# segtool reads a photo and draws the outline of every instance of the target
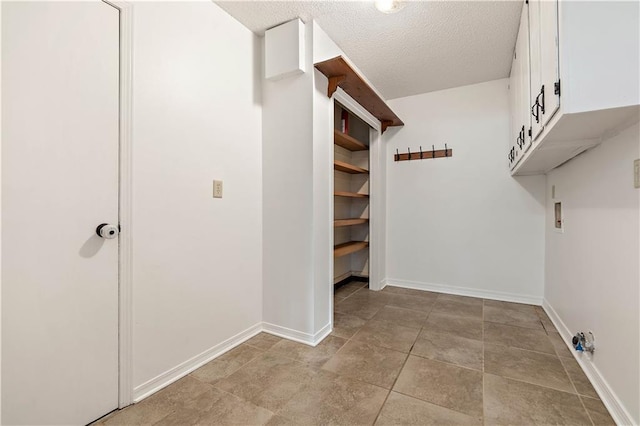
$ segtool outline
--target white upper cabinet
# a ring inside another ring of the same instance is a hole
[[[518,158],[510,164],[513,174],[520,175],[545,173],[600,142],[613,132],[638,120],[640,109],[640,39],[640,2],[614,1],[600,2],[560,0],[531,0],[524,6],[523,17],[528,12],[528,31],[523,32],[522,21],[516,47],[516,56],[524,43],[529,46],[529,63],[512,67],[511,88],[517,87],[521,95],[511,94],[512,108],[521,109],[510,114],[514,120],[526,109],[529,116],[530,124],[523,119],[527,135],[531,134]],[[529,79],[529,89],[525,83],[513,84],[520,71],[529,68],[521,77]],[[523,99],[531,95],[525,109],[524,102],[515,100],[519,96]],[[516,122],[512,121],[511,133]]]

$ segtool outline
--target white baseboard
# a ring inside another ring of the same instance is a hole
[[[369,278],[369,274],[364,274],[361,272],[351,271],[349,271],[336,277],[334,277],[333,283],[334,285],[342,281],[351,277],[360,278]]]
[[[384,280],[379,281],[377,287],[376,287],[375,283],[369,282],[369,289],[373,291],[380,291],[384,289],[387,285],[387,283],[386,279],[382,279]]]
[[[584,353],[580,353],[574,350],[570,342],[574,334],[566,325],[548,301],[545,299],[542,306],[545,311],[555,326],[565,343],[570,349],[578,363],[593,386],[595,390],[615,421],[619,425],[631,425],[636,424],[631,416],[607,382],[598,369]]]
[[[330,323],[324,326],[321,330],[314,334],[311,334],[288,328],[269,323],[263,322],[262,325],[263,326],[262,331],[290,340],[309,345],[315,347],[326,337],[332,332],[332,324]]]
[[[232,349],[262,331],[262,323],[258,323],[242,332],[178,365],[148,381],[134,388],[133,393],[133,398],[136,403],[176,381],[198,368]]]
[[[151,395],[183,377],[205,364],[220,356],[261,332],[272,334],[290,340],[309,345],[315,347],[332,332],[332,323],[330,322],[315,334],[310,334],[264,322],[255,325],[190,359],[172,368],[150,380],[134,388],[133,393],[133,402],[136,403]]]
[[[336,277],[334,277],[333,283],[334,285],[352,276],[352,272],[350,271],[347,272]]]
[[[539,306],[542,305],[542,296],[537,296],[527,295],[503,292],[455,286],[439,284],[411,281],[388,278],[383,281],[383,288],[388,285],[391,286],[429,291],[441,293],[482,298],[503,301],[527,304],[535,305]]]

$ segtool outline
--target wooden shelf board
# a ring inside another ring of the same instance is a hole
[[[368,219],[364,218],[351,218],[347,219],[344,219],[334,220],[334,227],[339,227],[357,225],[361,224],[368,223]]]
[[[352,174],[368,174],[369,172],[368,170],[349,164],[341,161],[335,160],[334,163],[334,170],[335,170]]]
[[[352,192],[340,191],[334,191],[334,196],[346,197],[353,198],[369,198],[369,194],[364,194]]]
[[[341,55],[332,59],[314,64],[315,67],[328,78],[329,82],[328,89],[328,95],[330,98],[339,86],[348,94],[381,122],[382,133],[390,126],[403,126],[404,124],[400,118],[395,114],[381,97],[376,92],[347,62]]]
[[[339,257],[343,256],[359,251],[368,247],[369,243],[361,241],[354,241],[345,243],[334,246],[334,257]]]
[[[370,148],[363,143],[349,135],[342,132],[334,129],[334,143],[350,151],[360,151],[367,150]]]

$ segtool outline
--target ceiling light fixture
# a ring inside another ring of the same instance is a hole
[[[404,8],[405,4],[403,1],[397,0],[375,0],[375,7],[380,11],[388,14],[397,12],[403,8]]]

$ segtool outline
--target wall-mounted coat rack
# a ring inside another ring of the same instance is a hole
[[[407,153],[399,153],[398,149],[394,155],[394,161],[404,161],[413,160],[432,159],[439,158],[452,157],[452,149],[448,149],[447,144],[445,144],[445,149],[441,150],[435,150],[435,148],[432,144],[432,150],[423,151],[421,146],[419,152],[411,152],[410,148],[407,148]]]

